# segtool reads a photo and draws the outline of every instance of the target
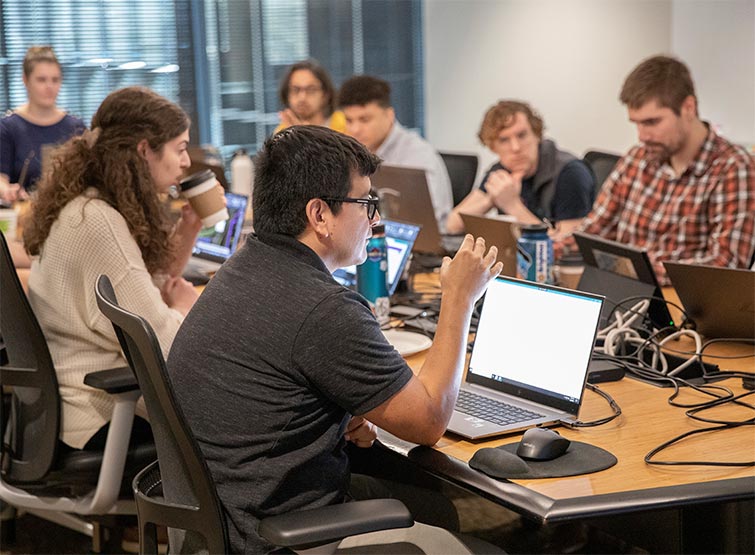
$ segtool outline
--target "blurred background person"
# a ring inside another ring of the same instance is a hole
[[[0,200],[8,204],[20,198],[26,198],[41,176],[44,160],[50,147],[64,142],[72,136],[81,134],[87,128],[82,120],[72,116],[56,105],[62,82],[61,66],[51,46],[32,46],[27,50],[23,63],[23,80],[27,93],[28,101],[0,120]]]
[[[336,102],[336,91],[331,79],[327,72],[317,61],[311,59],[298,62],[289,67],[281,81],[279,89],[279,96],[284,109],[279,113],[280,123],[275,132],[279,131],[293,125],[304,125],[308,124],[325,126],[339,132],[345,132],[345,120],[342,112],[335,110]]]

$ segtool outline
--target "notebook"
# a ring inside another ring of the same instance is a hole
[[[463,240],[463,235],[441,235],[435,215],[427,183],[425,170],[421,169],[381,165],[378,170],[371,178],[372,186],[377,192],[380,199],[380,212],[382,216],[389,219],[415,223],[422,227],[414,245],[415,252],[442,255],[455,253]]]
[[[489,286],[484,298],[475,339],[464,382],[461,387],[457,403],[447,430],[472,439],[519,431],[534,426],[541,426],[576,419],[583,399],[584,388],[603,301],[603,296],[499,276]],[[498,406],[483,410],[483,415],[477,414],[464,403],[468,397],[477,397],[488,403],[509,405],[519,413],[513,418],[507,418],[502,407]]]
[[[385,226],[386,243],[388,256],[387,273],[387,283],[389,296],[394,294],[411,254],[413,245],[420,231],[420,226],[410,223],[387,220],[380,220]],[[356,288],[356,265],[336,270],[333,274],[334,279],[347,287]]]
[[[667,273],[683,307],[696,326],[696,330],[708,338],[734,338],[755,339],[755,272],[747,269],[736,269],[669,262],[664,262]]]
[[[195,284],[206,283],[210,275],[217,271],[221,264],[233,254],[239,245],[248,203],[248,196],[227,192],[225,196],[230,219],[220,222],[212,227],[201,230],[193,248],[191,257],[183,273],[185,278]]]
[[[610,321],[609,317],[616,304],[630,297],[658,297],[650,303],[648,315],[655,328],[660,329],[675,325],[670,314],[650,261],[645,250],[581,232],[575,232],[574,237],[585,264],[585,268],[578,285],[578,289],[606,296],[600,327],[605,327]],[[627,310],[632,308],[640,299],[623,303],[619,309]]]
[[[517,229],[516,220],[511,216],[489,217],[461,213],[466,232],[476,237],[484,237],[487,248],[495,245],[498,249],[498,260],[503,262],[502,275],[515,277],[517,273],[517,241],[516,237]]]

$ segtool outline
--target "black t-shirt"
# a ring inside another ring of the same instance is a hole
[[[413,374],[403,359],[385,339],[365,300],[334,281],[317,254],[290,236],[263,237],[250,240],[220,269],[189,313],[177,335],[168,360],[169,373],[181,407],[207,461],[228,519],[230,540],[233,552],[259,553],[271,549],[255,534],[258,520],[266,516],[342,502],[350,476],[343,435],[351,415],[363,414],[389,399],[405,386]]]
[[[575,159],[564,165],[557,177],[555,191],[550,208],[551,217],[535,195],[533,186],[537,174],[522,180],[521,198],[526,208],[541,219],[547,217],[551,218],[554,222],[585,217],[591,210],[595,195],[594,179],[588,167],[581,160]],[[486,192],[485,185],[491,173],[505,168],[497,161],[485,174],[480,185],[481,191]]]

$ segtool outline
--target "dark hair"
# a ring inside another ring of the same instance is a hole
[[[522,113],[526,116],[531,127],[538,139],[542,139],[544,124],[542,117],[528,104],[524,102],[511,100],[502,100],[487,110],[478,133],[478,137],[483,144],[492,149],[492,145],[502,130],[510,126],[514,123],[514,119],[517,113]]]
[[[114,207],[124,218],[132,235],[139,246],[146,266],[150,273],[165,269],[171,263],[174,251],[171,242],[172,221],[158,194],[146,160],[138,153],[137,146],[144,138],[154,152],[161,152],[165,144],[187,130],[190,124],[188,116],[179,106],[148,89],[140,87],[129,87],[114,92],[106,97],[92,118],[92,130],[70,140],[53,152],[52,169],[43,175],[33,200],[29,218],[24,226],[23,233],[26,249],[33,255],[38,254],[62,208],[90,187],[97,189],[98,197]]]
[[[41,46],[30,46],[27,50],[23,62],[23,70],[24,76],[28,78],[33,71],[37,63],[44,62],[56,64],[60,68],[62,68],[53,50],[52,46],[46,45]]]
[[[331,79],[326,70],[314,59],[309,59],[295,63],[288,68],[281,80],[279,88],[279,96],[282,106],[289,107],[288,101],[290,80],[294,72],[301,70],[309,70],[320,81],[326,100],[324,108],[324,112],[325,117],[329,117],[335,110],[336,102],[336,91]]]
[[[308,202],[314,198],[347,196],[351,186],[352,175],[371,176],[377,169],[381,161],[356,140],[348,136],[320,125],[291,126],[267,139],[257,156],[253,202],[254,230],[259,233],[276,233],[297,237],[306,229],[307,221],[305,209]],[[336,214],[341,208],[340,203],[330,205]]]
[[[643,61],[631,72],[624,82],[620,95],[620,101],[630,108],[636,109],[641,107],[651,100],[657,100],[662,107],[670,108],[675,114],[680,115],[682,103],[689,96],[695,96],[694,84],[688,67],[678,59],[667,56],[654,56]]]
[[[356,106],[363,106],[375,101],[381,108],[387,108],[391,107],[390,93],[391,89],[390,84],[386,81],[377,77],[369,75],[358,75],[350,78],[343,83],[339,91],[339,107]]]

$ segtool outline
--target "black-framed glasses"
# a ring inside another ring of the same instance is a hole
[[[328,202],[344,202],[348,203],[361,204],[366,206],[367,214],[369,220],[374,219],[379,207],[379,198],[375,196],[371,195],[366,198],[338,197],[323,197],[322,200]]]

